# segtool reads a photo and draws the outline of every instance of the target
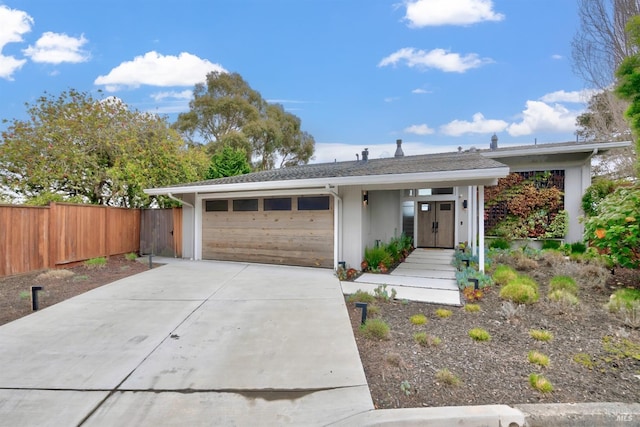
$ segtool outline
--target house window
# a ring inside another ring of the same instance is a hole
[[[205,211],[208,212],[217,212],[228,211],[228,200],[207,200],[205,203]]]
[[[258,211],[258,199],[234,199],[233,202],[233,211]]]
[[[264,211],[290,211],[292,208],[292,202],[291,198],[270,198],[268,199],[264,199]]]
[[[329,210],[330,206],[330,201],[329,196],[321,196],[317,197],[299,197],[297,200],[298,210]]]
[[[402,207],[402,230],[404,234],[410,237],[414,238],[414,223],[415,205],[413,201],[406,201],[408,202],[403,202]]]

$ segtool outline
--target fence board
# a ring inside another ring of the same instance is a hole
[[[127,209],[90,205],[78,205],[53,203],[48,207],[37,207],[6,205],[0,205],[0,277],[59,266],[101,256],[108,256],[139,251],[140,210]]]

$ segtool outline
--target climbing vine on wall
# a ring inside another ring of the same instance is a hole
[[[567,214],[564,210],[564,170],[559,170],[545,171],[515,172],[510,174],[506,177],[498,180],[498,185],[485,188],[485,228],[487,235],[491,235],[510,239],[519,238],[561,238],[565,236],[568,218]]]

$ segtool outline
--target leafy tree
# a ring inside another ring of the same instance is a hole
[[[36,202],[54,200],[62,196],[63,200],[82,200],[88,203],[129,207],[148,207],[154,200],[142,192],[144,188],[197,180],[204,177],[208,161],[201,147],[186,147],[177,132],[171,129],[166,121],[156,115],[129,110],[126,105],[114,98],[98,100],[86,93],[70,90],[56,97],[46,93],[32,105],[26,104],[29,120],[11,120],[0,142],[0,185],[17,195],[14,199]],[[169,200],[159,199],[158,203],[163,206]]]
[[[616,73],[618,79],[618,83],[615,90],[617,95],[623,99],[630,102],[630,104],[625,114],[636,137],[636,152],[640,151],[640,140],[637,139],[640,134],[640,54],[636,53],[624,59],[621,63]],[[636,48],[640,48],[640,15],[631,18],[628,23],[627,28],[630,43],[634,45]],[[640,176],[640,164],[636,161],[636,170],[637,176]]]
[[[588,87],[596,91],[590,100],[586,112],[577,118],[577,136],[584,141],[625,141],[631,139],[631,131],[624,117],[624,112],[628,106],[628,102],[617,97],[612,90],[615,79],[615,70],[624,59],[637,51],[637,47],[630,44],[625,27],[630,18],[640,13],[640,0],[578,0],[578,14],[580,25],[572,43],[572,55],[574,71],[582,78]],[[598,155],[593,170],[594,175],[615,179],[627,178],[635,174],[636,153],[632,147],[621,149],[613,149],[602,155]]]
[[[258,170],[274,169],[279,159],[279,167],[307,163],[313,154],[315,143],[312,136],[301,130],[300,119],[291,113],[285,112],[281,105],[267,103],[257,91],[253,90],[238,73],[211,72],[207,75],[205,83],[197,84],[194,89],[194,97],[190,104],[190,111],[179,115],[174,127],[181,132],[183,136],[193,143],[201,142],[205,144],[209,153],[214,154],[220,147],[229,146],[246,151],[248,159],[254,163],[254,168]]]
[[[206,178],[211,179],[233,176],[244,174],[251,172],[251,166],[247,160],[246,153],[243,149],[235,149],[229,146],[225,146],[217,153],[212,156],[211,163]]]
[[[640,266],[640,187],[622,187],[605,197],[599,204],[598,215],[590,217],[585,224],[585,239],[608,256],[612,264],[625,267],[636,268]]]

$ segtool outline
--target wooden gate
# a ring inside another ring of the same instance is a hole
[[[171,208],[169,209],[150,209],[142,210],[141,215],[140,240],[140,251],[141,255],[146,255],[150,254],[167,257],[182,257],[182,208]]]

